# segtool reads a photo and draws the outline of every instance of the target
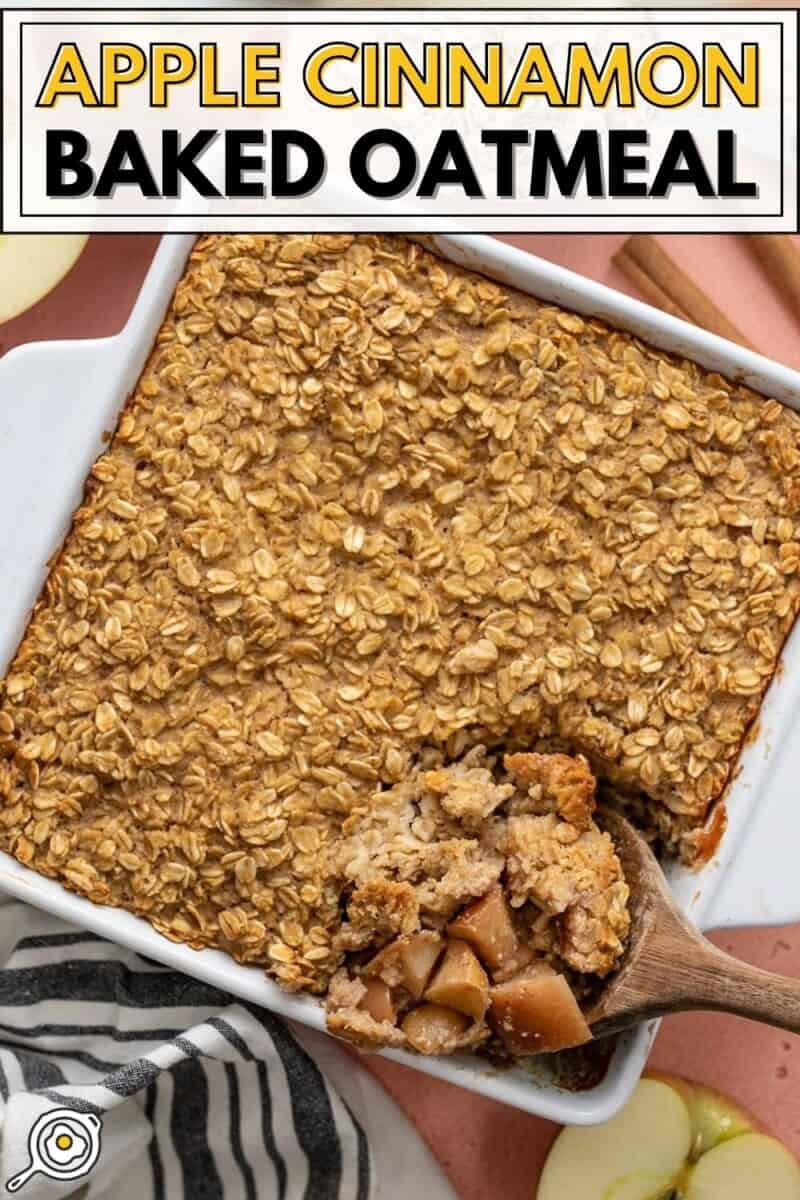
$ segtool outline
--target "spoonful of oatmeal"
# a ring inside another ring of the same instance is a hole
[[[658,1015],[697,1007],[729,1011],[800,1031],[800,983],[767,974],[723,954],[697,932],[677,905],[660,866],[644,840],[621,814],[596,807],[596,781],[585,758],[558,753],[510,753],[499,756],[478,745],[458,760],[446,764],[431,751],[395,786],[376,793],[367,806],[345,819],[337,866],[343,881],[344,920],[337,940],[343,963],[331,981],[326,1001],[328,1031],[368,1050],[388,1046],[430,1055],[482,1050],[513,1058],[567,1049]]]

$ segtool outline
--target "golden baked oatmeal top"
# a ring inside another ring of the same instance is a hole
[[[689,858],[709,804],[721,793],[798,607],[800,420],[793,412],[686,362],[679,363],[623,334],[450,265],[399,236],[220,236],[200,239],[112,445],[93,469],[84,500],[0,692],[0,844],[18,858],[96,900],[143,912],[166,935],[196,945],[220,945],[242,960],[263,963],[285,986],[323,990],[340,962],[341,878],[335,854],[344,820],[370,811],[375,792],[406,780],[426,745],[447,765],[479,743],[527,749],[548,738],[583,754],[606,780],[649,797],[650,821]]]

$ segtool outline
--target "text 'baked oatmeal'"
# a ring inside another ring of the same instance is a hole
[[[620,950],[626,913],[610,847],[595,828],[552,806],[526,810],[525,756],[564,754],[614,787],[667,850],[692,861],[702,845],[704,820],[724,789],[800,604],[800,419],[785,407],[619,332],[453,266],[400,236],[219,236],[200,238],[109,450],[92,469],[85,496],[0,692],[0,847],[93,900],[142,913],[166,936],[262,965],[286,987],[324,993],[335,976],[328,1009],[350,1021],[370,978],[386,986],[390,1028],[412,1045],[433,1037],[412,989],[367,964],[399,937],[410,938],[432,971],[503,984],[464,932],[478,902],[506,916],[540,978],[565,980],[575,994]],[[572,872],[574,845],[586,848],[584,888],[564,883],[561,854]],[[391,859],[408,820],[413,879]],[[465,1014],[458,1038],[484,1036],[483,1019]],[[439,1042],[451,1044],[452,1023],[439,1016]]]

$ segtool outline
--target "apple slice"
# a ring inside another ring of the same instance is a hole
[[[34,305],[51,291],[65,276],[77,260],[88,240],[87,234],[28,234],[24,235],[0,235],[0,277],[2,284],[0,291],[0,323],[8,321]]]
[[[459,940],[451,940],[448,945],[443,960],[425,993],[425,1000],[454,1009],[478,1021],[483,1021],[489,1001],[489,983],[485,972],[476,955],[467,943]]]
[[[674,1088],[682,1097],[688,1108],[692,1129],[692,1159],[698,1159],[720,1143],[754,1130],[754,1120],[729,1097],[707,1086],[694,1083],[684,1079],[659,1072],[648,1071],[646,1077],[659,1080]]]
[[[800,1166],[788,1149],[775,1139],[752,1131],[724,1141],[702,1156],[691,1171],[680,1194],[685,1200],[753,1200],[757,1197],[767,1200],[800,1200]]]
[[[591,1127],[567,1127],[558,1134],[545,1163],[537,1192],[537,1200],[662,1200],[679,1179],[688,1159],[691,1143],[691,1128],[687,1107],[676,1091],[663,1082],[644,1078],[638,1085],[630,1101],[614,1118],[602,1125]]]

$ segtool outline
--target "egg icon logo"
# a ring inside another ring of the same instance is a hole
[[[68,1108],[58,1108],[43,1114],[34,1124],[28,1137],[29,1164],[24,1169],[6,1182],[6,1191],[13,1193],[19,1191],[35,1174],[40,1173],[53,1180],[71,1180],[87,1175],[100,1156],[102,1124],[100,1118],[94,1114],[80,1113]]]

